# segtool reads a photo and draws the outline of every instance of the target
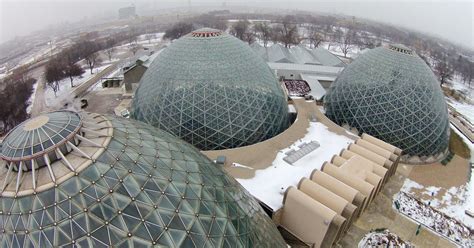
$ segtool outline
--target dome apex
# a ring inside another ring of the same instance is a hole
[[[32,158],[40,156],[63,144],[72,138],[78,131],[82,124],[81,116],[77,113],[66,111],[59,111],[45,114],[28,120],[20,124],[6,135],[1,147],[1,158],[10,161],[15,161],[28,160]]]
[[[215,37],[223,35],[223,32],[220,30],[208,28],[203,28],[193,31],[190,33],[192,37],[197,37],[204,38],[211,37]]]

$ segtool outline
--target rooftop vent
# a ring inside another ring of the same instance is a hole
[[[403,45],[399,44],[390,44],[389,47],[389,49],[394,51],[410,55],[413,55],[413,51],[409,48]]]
[[[223,31],[215,29],[203,28],[204,29],[199,29],[192,32],[191,35],[193,37],[198,37],[202,38],[209,37],[214,37],[221,36]]]

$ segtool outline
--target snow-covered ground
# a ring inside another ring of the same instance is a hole
[[[474,83],[471,87],[467,84],[462,83],[462,79],[458,76],[455,76],[451,82],[444,85],[455,90],[466,97],[466,101],[458,101],[452,98],[447,97],[447,102],[466,118],[469,121],[474,125]]]
[[[470,101],[474,102],[474,84],[471,84],[471,86],[462,82],[462,78],[461,77],[456,75],[457,76],[454,76],[452,81],[448,83],[448,87],[449,87],[463,93]]]
[[[399,236],[391,232],[387,229],[381,231],[374,231],[367,233],[359,243],[357,248],[365,248],[382,247],[386,247],[395,248],[393,247],[402,248],[410,248],[414,246],[408,242],[403,241]]]
[[[147,47],[156,45],[157,44],[162,41],[164,34],[165,33],[152,33],[150,34],[146,34],[138,36],[137,39],[136,44]],[[122,49],[124,48],[128,49],[135,41],[127,43],[126,43],[115,47],[118,49]],[[154,35],[154,38],[153,38],[149,40],[147,38],[148,35]]]
[[[440,200],[432,196],[437,195],[441,188],[432,186],[425,187],[409,179],[406,179],[400,191],[410,194],[413,190],[422,191],[418,194],[424,195],[426,200],[419,199],[427,205],[429,201],[430,206],[474,230],[474,218],[465,214],[465,210],[469,210],[474,211],[474,172],[471,168],[471,177],[467,183],[459,187],[448,188]],[[471,153],[470,163],[474,162],[474,145],[461,133],[451,125],[451,129],[455,131],[460,136],[470,149]],[[425,219],[423,216],[413,216],[417,221],[433,222],[434,220]]]
[[[155,44],[161,42],[164,35],[164,33],[160,32],[158,33],[153,33],[141,35],[137,37],[138,42],[136,43],[143,45],[151,44]],[[148,38],[149,36],[153,38],[149,39]]]
[[[28,108],[27,106],[26,112],[29,114],[30,113],[33,106],[32,104],[33,104],[35,98],[38,85],[38,84],[40,80],[36,80],[35,84],[33,86],[33,91],[30,97],[27,102]]]
[[[400,192],[394,196],[394,206],[399,203],[399,211],[413,220],[424,225],[433,231],[446,237],[455,242],[463,247],[473,247],[474,245],[473,234],[470,229],[455,219],[449,217],[437,211],[431,206],[412,197],[411,195],[404,192]]]
[[[450,99],[449,102],[450,105],[454,108],[461,114],[472,124],[474,124],[474,105],[467,103],[463,103]]]
[[[284,191],[290,186],[296,186],[302,177],[309,177],[311,172],[315,169],[319,170],[324,162],[330,160],[333,155],[339,153],[341,149],[345,148],[354,141],[346,137],[339,135],[329,131],[326,125],[319,122],[310,122],[310,125],[305,136],[287,148],[280,151],[277,155],[271,166],[262,170],[256,171],[254,177],[249,179],[237,179],[251,194],[275,210],[282,208],[282,203]],[[284,161],[285,153],[291,149],[297,150],[299,145],[304,142],[308,143],[312,141],[317,141],[321,146],[291,165]]]
[[[75,87],[73,88],[71,87],[69,78],[62,79],[59,83],[59,90],[56,94],[58,95],[55,96],[54,92],[50,86],[46,86],[45,93],[45,102],[48,107],[55,106],[63,101],[69,97],[72,90],[83,83],[87,81],[93,77],[98,73],[110,66],[112,64],[106,64],[99,67],[93,69],[94,74],[91,74],[89,68],[84,68],[85,72],[81,76],[74,79],[73,83]]]
[[[340,46],[338,43],[332,42],[331,43],[327,42],[322,42],[319,47],[321,47],[331,52],[332,53],[341,57],[344,57],[344,53],[341,51]],[[357,46],[351,46],[348,51],[347,56],[347,58],[352,58],[358,55],[361,51],[359,47]]]

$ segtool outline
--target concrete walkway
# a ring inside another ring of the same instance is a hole
[[[233,177],[246,179],[251,178],[255,175],[255,171],[267,168],[272,164],[275,159],[278,152],[283,149],[288,147],[306,135],[309,127],[309,121],[311,117],[316,116],[317,120],[327,126],[330,131],[346,136],[352,139],[356,139],[356,136],[350,134],[327,118],[319,109],[314,101],[306,101],[303,99],[294,99],[293,103],[297,111],[297,119],[288,129],[276,136],[267,140],[248,146],[231,149],[212,151],[205,151],[201,152],[214,161],[218,156],[226,156],[227,159],[224,167]],[[253,170],[241,167],[231,167],[232,163],[239,163],[254,168]]]

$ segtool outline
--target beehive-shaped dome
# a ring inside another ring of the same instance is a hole
[[[238,147],[252,144],[272,137],[284,130],[289,125],[288,110],[284,93],[272,71],[264,61],[246,44],[234,37],[221,31],[212,29],[199,29],[175,41],[162,52],[157,57],[144,74],[141,80],[132,104],[132,117],[174,134],[202,150],[214,150]]]
[[[409,49],[401,45],[391,45],[387,47],[379,47],[371,50],[361,55],[347,67],[331,86],[324,101],[327,116],[339,125],[347,125],[357,128],[359,132],[365,132],[403,149],[404,153],[410,156],[426,156],[437,155],[447,150],[449,138],[449,124],[446,104],[438,80],[425,62]]]
[[[275,226],[254,199],[241,185],[192,146],[167,133],[140,122],[116,117],[85,113],[80,115],[72,112],[60,111],[40,116],[21,124],[6,136],[1,148],[0,173],[0,247],[150,247],[154,245],[165,247],[287,247]],[[46,145],[49,136],[54,145]],[[30,150],[39,144],[36,154]]]

